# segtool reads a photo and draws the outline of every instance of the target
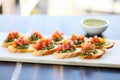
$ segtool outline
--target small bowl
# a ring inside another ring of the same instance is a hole
[[[83,29],[90,35],[98,35],[103,33],[107,28],[109,24],[109,22],[105,19],[94,18],[91,18],[87,19],[81,20],[81,24]]]

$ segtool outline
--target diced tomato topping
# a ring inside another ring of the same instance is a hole
[[[21,37],[19,38],[14,40],[14,43],[21,46],[28,43],[28,41],[25,37]]]
[[[72,47],[70,45],[66,45],[65,48],[66,49],[68,50]]]
[[[12,33],[9,33],[8,38],[8,39],[12,39],[13,35],[12,37]]]
[[[58,31],[57,31],[53,33],[52,38],[52,39],[61,38],[63,34],[62,32]]]
[[[35,45],[35,49],[38,50],[42,48],[42,44],[43,43],[39,42]]]
[[[82,52],[86,52],[87,49],[84,47],[80,50],[82,50]]]
[[[42,34],[37,31],[35,32],[32,34],[31,33],[31,37],[35,35],[40,38],[44,37],[42,35]]]
[[[65,50],[65,45],[62,45],[62,50]]]
[[[75,45],[74,44],[71,40],[70,45],[71,46]]]
[[[42,47],[46,47],[47,46],[47,42],[42,42]]]
[[[83,46],[85,47],[82,47],[82,51],[84,52],[89,48],[90,44],[88,43]]]
[[[78,37],[74,34],[72,34],[71,40],[73,40],[77,38]]]
[[[96,36],[95,35],[92,39],[93,44],[94,43],[96,43],[100,42],[99,38]]]
[[[78,36],[74,34],[72,34],[71,40],[75,41],[73,42],[78,42],[80,40],[84,40],[84,36]]]
[[[50,46],[52,41],[50,38],[44,38],[40,39],[40,41],[35,45],[35,49],[39,50],[40,49],[44,47]]]
[[[90,42],[88,42],[83,45],[85,46],[82,46],[82,52],[87,52],[85,51],[89,52],[93,51],[95,49],[95,45],[94,45]]]
[[[62,46],[60,46],[62,45],[58,46],[56,52],[58,52],[62,50]]]
[[[7,38],[10,39],[11,39],[15,38],[19,36],[19,33],[17,32],[12,32],[10,33],[9,33]]]
[[[81,40],[84,40],[84,36],[79,36],[77,37]]]
[[[50,44],[52,41],[51,37],[50,39],[49,37],[46,42],[47,42],[46,45],[46,46],[50,46]]]
[[[61,45],[57,48],[57,52],[59,52],[65,50],[69,50],[74,47],[75,47],[73,43],[73,41],[69,40],[68,41],[64,40],[62,44],[63,45]]]

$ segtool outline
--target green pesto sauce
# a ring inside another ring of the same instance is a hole
[[[106,42],[102,45],[105,46],[111,45],[110,44],[110,42]]]
[[[84,24],[92,27],[92,26],[97,27],[102,26],[108,23],[105,22],[105,21],[97,19],[88,19],[83,22]]]

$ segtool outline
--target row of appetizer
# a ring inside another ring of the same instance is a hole
[[[77,35],[73,34],[69,38],[65,38],[63,33],[59,31],[55,31],[50,37],[45,37],[40,33],[36,31],[37,32],[33,32],[30,36],[21,35],[20,33],[16,32],[10,32],[7,36],[5,40],[3,41],[2,46],[2,47],[7,48],[7,50],[11,53],[30,53],[34,56],[41,56],[53,54],[55,58],[70,58],[79,56],[80,58],[87,59],[95,59],[101,57],[106,51],[108,49],[112,48],[114,46],[114,42],[112,41],[105,40],[104,38],[98,37],[96,36],[88,38],[82,35],[82,36]]]

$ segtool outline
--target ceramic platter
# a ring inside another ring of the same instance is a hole
[[[37,56],[32,56],[31,53],[9,53],[6,48],[4,48],[0,46],[0,61],[6,61],[21,62],[25,62],[34,63],[38,63],[53,64],[57,64],[68,65],[83,66],[88,66],[103,67],[107,67],[120,68],[120,40],[111,40],[115,42],[115,43],[114,47],[106,51],[106,52],[101,58],[97,59],[88,60],[84,59],[81,59],[78,57],[66,59],[55,59],[53,55],[44,56],[40,56],[36,57]],[[6,37],[6,33],[0,33],[0,43],[1,45],[3,41]]]

